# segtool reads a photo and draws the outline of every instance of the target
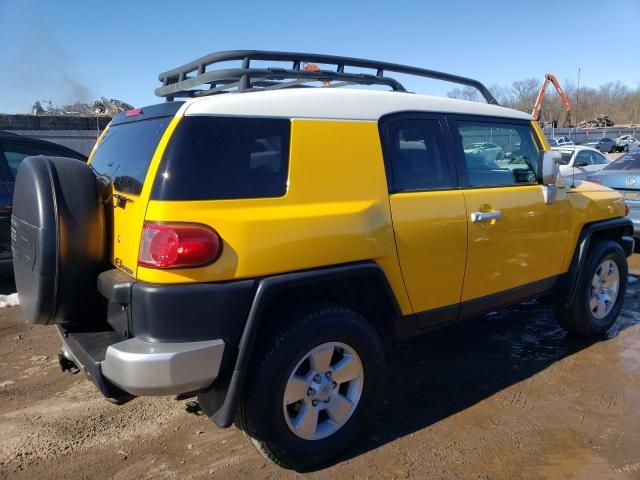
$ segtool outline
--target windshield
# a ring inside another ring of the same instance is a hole
[[[105,134],[100,141],[91,160],[91,165],[97,175],[104,175],[110,178],[115,189],[120,192],[140,195],[149,165],[161,137],[173,117],[157,117],[146,120],[124,123],[109,127]]]
[[[632,152],[624,155],[613,162],[607,166],[604,170],[616,170],[620,171],[629,170],[640,170],[640,153]]]

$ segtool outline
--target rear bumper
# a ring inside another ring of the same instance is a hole
[[[58,326],[62,341],[62,354],[86,374],[105,396],[116,398],[124,392],[135,396],[168,395],[196,392],[207,389],[217,380],[224,382],[235,361],[239,337],[243,330],[249,304],[254,292],[254,281],[242,281],[225,284],[157,285],[138,282],[118,271],[112,270],[99,275],[98,289],[106,300],[107,306],[89,332],[78,331],[82,326],[70,327]]]
[[[101,365],[102,372],[106,378],[126,392],[136,396],[178,394],[200,390],[209,386],[218,376],[222,361],[225,345],[221,339],[195,342],[171,343],[152,343],[132,338],[111,345],[107,348],[105,358]]]

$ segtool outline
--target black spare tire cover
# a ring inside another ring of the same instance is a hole
[[[27,320],[36,324],[66,323],[80,321],[92,306],[96,296],[97,275],[104,268],[105,256],[105,226],[103,204],[100,198],[95,176],[87,164],[70,158],[36,156],[26,158],[19,167],[15,184],[11,225],[11,233],[15,280],[22,310]]]

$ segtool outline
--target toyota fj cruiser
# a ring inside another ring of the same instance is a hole
[[[126,396],[196,394],[201,407],[220,428],[236,423],[266,457],[288,468],[306,468],[328,460],[346,448],[363,428],[384,383],[384,340],[423,333],[434,327],[537,296],[554,307],[561,325],[576,334],[599,335],[608,330],[620,312],[627,283],[627,257],[634,251],[633,229],[620,193],[585,181],[569,188],[558,177],[558,161],[530,115],[501,107],[482,84],[469,78],[388,63],[322,55],[253,51],[215,53],[163,74],[156,93],[169,101],[117,115],[98,141],[87,164],[59,157],[29,157],[20,167],[16,181],[12,227],[16,282],[25,318],[35,324],[55,324],[62,339],[61,367],[81,369],[106,397],[122,401]],[[435,78],[478,88],[488,104],[410,94],[388,72]],[[377,85],[392,89],[330,88],[344,85]],[[242,61],[239,67],[215,70],[216,63]],[[285,68],[259,66],[267,61],[290,62]],[[478,143],[495,145],[489,150],[474,148]]]

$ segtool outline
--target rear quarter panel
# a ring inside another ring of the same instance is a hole
[[[218,231],[224,243],[222,256],[215,263],[201,268],[161,270],[138,267],[138,279],[149,282],[166,283],[207,282],[259,277],[273,274],[372,259],[382,267],[404,314],[411,311],[399,268],[395,246],[386,179],[377,122],[292,119],[288,190],[284,197],[273,198],[205,201],[149,201],[145,220],[194,222],[208,225]]]

